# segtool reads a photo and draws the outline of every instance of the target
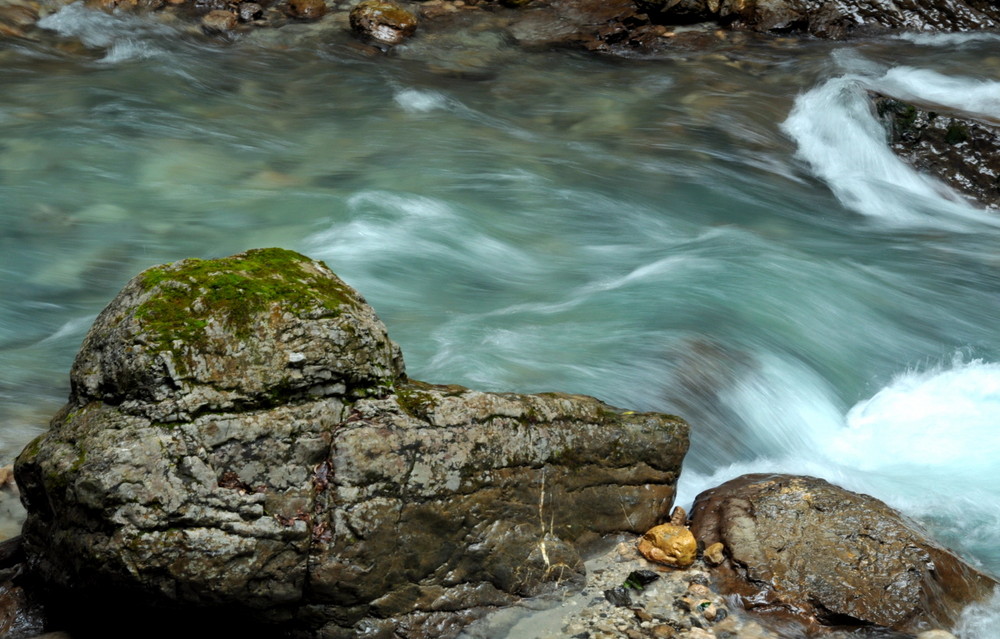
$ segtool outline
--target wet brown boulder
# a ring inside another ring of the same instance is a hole
[[[397,3],[390,0],[364,0],[351,10],[349,17],[351,28],[360,35],[377,43],[393,45],[400,43],[415,33],[417,26],[417,20],[415,16]]]
[[[132,279],[96,320],[71,371],[71,398],[46,432],[23,450],[14,469],[28,513],[23,536],[28,565],[59,606],[77,606],[60,614],[73,622],[141,614],[143,627],[191,623],[196,610],[235,633],[235,620],[301,636],[450,636],[483,611],[582,578],[581,548],[608,532],[647,530],[668,512],[687,442],[687,425],[672,416],[621,411],[589,397],[561,394],[522,395],[425,384],[407,379],[399,351],[369,304],[321,263],[282,249],[263,249],[216,260],[186,260],[150,269]]]
[[[707,545],[721,542],[725,549],[724,561],[712,569],[724,592],[738,594],[748,610],[779,619],[794,619],[814,629],[829,628],[883,627],[910,633],[951,626],[965,605],[989,596],[997,582],[970,567],[944,548],[930,540],[900,514],[873,497],[847,491],[816,478],[781,475],[745,475],[699,495],[692,511],[692,529],[699,541]]]
[[[232,12],[228,10],[212,10],[202,17],[201,26],[203,31],[208,34],[216,34],[225,33],[231,31],[237,27],[238,21],[237,16]]]
[[[890,147],[899,157],[919,171],[935,177],[975,202],[992,208],[1000,207],[1000,123],[981,121],[970,115],[934,105],[918,105],[876,93],[870,92],[875,110],[887,129]]]

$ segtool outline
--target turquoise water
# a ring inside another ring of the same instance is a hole
[[[402,347],[411,377],[494,390],[580,392],[629,408],[677,412],[695,428],[680,499],[748,470],[807,472],[877,496],[924,522],[937,537],[994,574],[1000,574],[1000,277],[1000,214],[978,210],[894,161],[862,96],[869,87],[1000,117],[1000,64],[995,37],[925,36],[844,43],[774,41],[659,59],[614,60],[580,53],[523,51],[499,28],[415,40],[386,57],[369,58],[339,32],[301,26],[219,45],[143,19],[109,16],[72,6],[45,20],[50,35],[38,43],[0,42],[0,461],[7,463],[45,424],[68,394],[68,368],[92,319],[130,277],[145,267],[186,257],[218,257],[254,247],[283,246],[322,259],[367,297]],[[986,630],[968,621],[961,639],[986,639]],[[66,42],[81,42],[85,52],[63,53]],[[308,46],[287,47],[293,30]],[[1000,613],[996,604],[976,619]]]

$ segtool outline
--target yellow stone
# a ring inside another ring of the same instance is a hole
[[[697,550],[697,543],[692,533],[687,528],[671,524],[663,524],[654,527],[647,531],[640,539],[638,543],[638,549],[647,560],[679,568],[686,568],[692,565],[695,559]]]
[[[724,549],[724,545],[719,541],[708,546],[705,550],[703,554],[705,561],[712,566],[716,566],[720,564],[725,560]]]

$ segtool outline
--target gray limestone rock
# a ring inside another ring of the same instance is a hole
[[[138,609],[206,610],[217,616],[273,625],[300,636],[447,636],[484,611],[579,579],[582,575],[581,547],[609,532],[645,530],[668,513],[687,440],[687,425],[672,416],[618,410],[589,397],[560,394],[522,395],[425,384],[406,379],[400,354],[371,308],[322,264],[286,250],[265,249],[211,261],[187,260],[147,270],[132,280],[96,320],[72,369],[72,397],[48,430],[21,453],[15,471],[28,512],[22,542],[32,572],[66,600],[89,606],[97,601],[131,601]]]

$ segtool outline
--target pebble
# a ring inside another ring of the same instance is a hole
[[[699,558],[687,569],[673,569],[644,559],[633,542],[622,542],[601,557],[588,563],[587,589],[579,595],[581,605],[563,606],[558,622],[546,625],[547,630],[536,630],[530,618],[523,620],[518,629],[527,628],[528,632],[518,632],[519,639],[564,639],[568,637],[599,639],[776,639],[778,635],[765,630],[739,610],[731,609],[725,598],[711,588],[707,564]],[[632,605],[615,605],[603,596],[604,591],[626,590]],[[633,573],[646,570],[660,577],[654,581],[641,580],[646,584],[641,586]]]

